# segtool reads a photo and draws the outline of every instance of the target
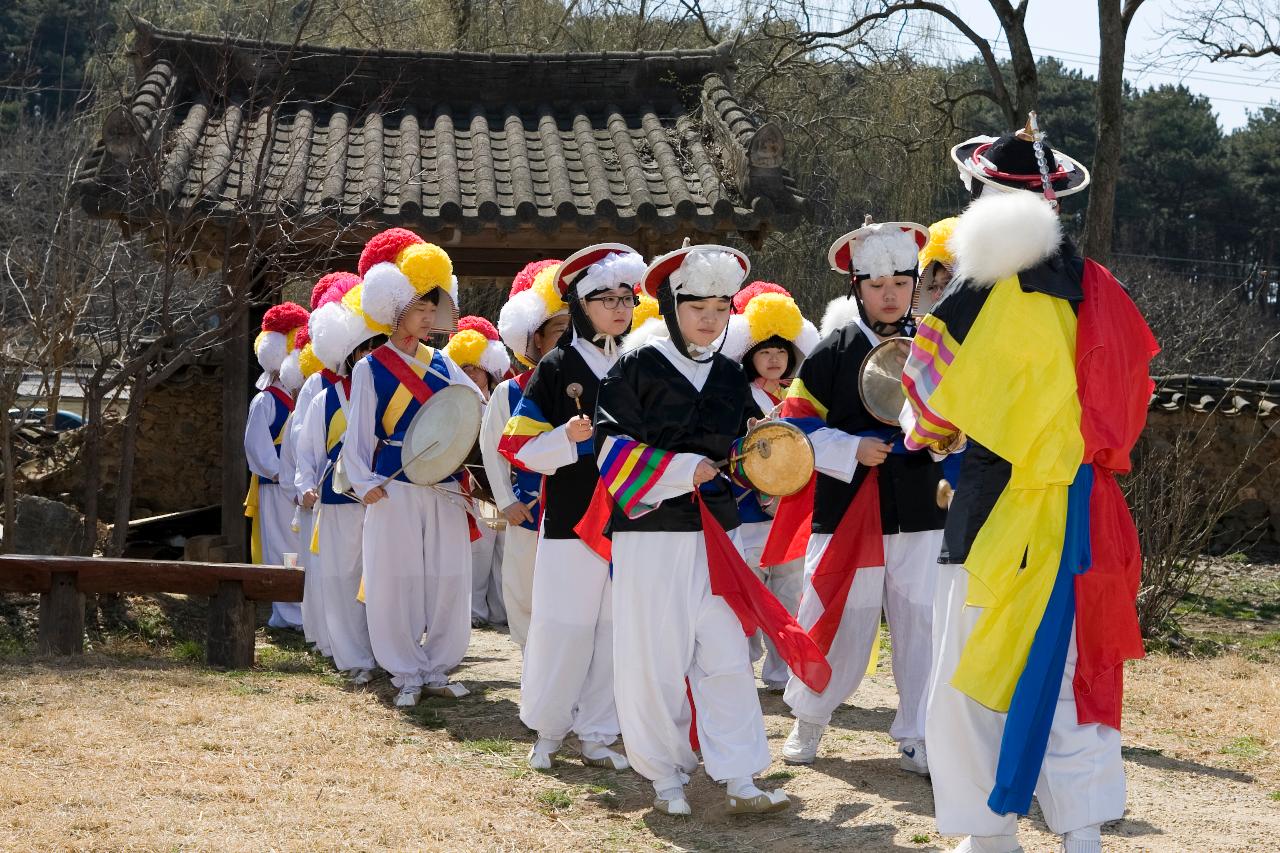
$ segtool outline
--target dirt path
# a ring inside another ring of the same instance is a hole
[[[75,666],[17,663],[0,667],[0,847],[7,850],[298,850],[385,849],[440,850],[945,850],[951,845],[933,831],[929,783],[897,770],[887,730],[895,697],[886,666],[836,718],[819,760],[811,769],[773,765],[770,786],[784,781],[796,807],[781,817],[734,820],[722,814],[722,792],[700,773],[691,788],[694,818],[673,819],[652,812],[650,787],[636,775],[585,769],[570,757],[549,774],[532,773],[522,763],[530,739],[517,719],[518,658],[504,634],[476,632],[461,676],[477,693],[457,703],[426,700],[410,715],[393,710],[385,681],[372,692],[345,691],[334,677],[314,671],[303,657],[265,648],[266,671],[221,674],[178,663],[96,655]],[[1280,667],[1227,656],[1202,663],[1156,656],[1131,669],[1126,754],[1130,785],[1129,816],[1106,829],[1106,850],[1215,851],[1272,850],[1280,847],[1280,774],[1275,764],[1280,708]],[[790,725],[779,696],[762,695],[775,756]],[[1050,851],[1055,841],[1035,819],[1023,833],[1028,851]]]

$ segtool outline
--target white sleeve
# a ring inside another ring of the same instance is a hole
[[[375,432],[375,418],[377,399],[371,370],[366,360],[361,359],[355,366],[352,372],[351,392],[348,407],[348,422],[342,453],[345,470],[356,494],[361,498],[384,479],[374,473],[372,467],[377,440]]]
[[[265,391],[257,394],[251,402],[245,429],[244,444],[247,463],[250,470],[262,478],[275,480],[279,474],[280,464],[272,438],[270,426],[274,413],[274,407],[279,404],[270,393]]]
[[[858,464],[856,456],[861,438],[835,428],[825,427],[815,431],[808,436],[813,446],[815,455],[815,467],[819,472],[846,482],[851,482],[856,471]]]
[[[479,440],[482,462],[498,509],[505,509],[517,501],[511,482],[511,469],[509,463],[498,451],[498,445],[509,417],[509,383],[515,380],[506,380],[498,385],[492,393],[483,418]]]
[[[554,474],[558,469],[575,463],[578,458],[578,445],[568,437],[567,423],[554,428],[535,437],[523,446],[516,454],[517,461],[525,468],[546,475]]]
[[[325,421],[325,394],[320,393],[313,396],[302,418],[296,445],[296,462],[295,485],[299,497],[311,490],[318,490],[322,474],[327,464],[327,433]]]
[[[296,474],[296,433],[293,428],[295,420],[300,420],[303,413],[295,407],[295,411],[291,413],[282,430],[282,439],[280,447],[280,459],[278,484],[291,501],[297,502],[298,496],[295,492],[294,482]]]

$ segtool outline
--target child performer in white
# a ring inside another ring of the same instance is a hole
[[[397,228],[376,234],[363,250],[357,270],[363,276],[359,307],[373,328],[389,331],[390,341],[353,367],[349,420],[343,455],[352,486],[367,507],[363,539],[365,603],[371,642],[378,664],[390,674],[399,692],[395,704],[404,708],[416,704],[424,688],[432,695],[455,698],[467,695],[466,687],[448,680],[448,673],[460,663],[468,646],[471,577],[469,528],[464,504],[433,487],[413,485],[400,470],[403,433],[416,411],[440,388],[460,383],[480,393],[466,375],[442,353],[419,342],[439,325],[453,326],[458,287],[446,252],[409,231]]]
[[[727,481],[711,461],[728,457],[733,443],[745,431],[751,394],[741,367],[716,351],[731,312],[731,298],[739,289],[750,265],[742,253],[717,245],[681,248],[653,261],[645,272],[644,290],[656,296],[669,336],[655,336],[627,352],[603,382],[597,406],[596,447],[601,483],[614,502],[609,523],[612,530],[616,700],[628,758],[656,791],[655,809],[674,815],[691,814],[683,788],[699,762],[690,744],[688,688],[696,707],[697,733],[708,776],[726,784],[730,814],[765,813],[788,808],[789,800],[783,791],[764,792],[753,781],[771,763],[741,612],[711,589],[722,571],[730,574],[739,590],[745,580],[771,599],[724,532],[739,526],[737,507]],[[727,548],[736,563],[721,564]],[[771,605],[787,617],[776,599]]]
[[[250,403],[244,439],[246,457],[252,476],[244,514],[252,519],[251,542],[251,561],[260,564],[282,564],[284,554],[296,545],[297,537],[290,531],[294,505],[290,497],[292,482],[287,489],[279,484],[281,447],[290,415],[294,408],[293,394],[297,389],[289,390],[281,379],[280,372],[286,359],[293,350],[298,330],[306,326],[308,312],[296,303],[286,302],[267,310],[264,316],[261,332],[255,341],[255,352],[263,371],[257,382],[259,392]],[[300,604],[292,602],[275,602],[268,627],[302,630],[303,619]]]
[[[726,357],[742,364],[751,389],[750,417],[760,419],[775,415],[780,409],[787,387],[803,360],[818,342],[818,330],[803,317],[793,298],[785,288],[771,282],[756,281],[733,297],[734,315],[730,318],[723,352]],[[764,498],[755,491],[745,489],[738,497],[739,516],[742,523],[737,532],[746,561],[792,616],[798,611],[803,583],[803,559],[796,559],[767,567],[761,561],[769,534],[777,501]],[[788,667],[772,643],[759,631],[750,637],[753,663],[768,652],[762,667],[762,680],[771,692],[782,693],[789,676]]]
[[[502,566],[507,523],[492,503],[476,500],[476,524],[480,535],[472,544],[472,566],[471,619],[473,629],[490,625],[501,626],[507,621],[502,599]],[[483,317],[467,316],[459,320],[458,329],[444,348],[445,354],[466,373],[481,390],[486,400],[486,413],[492,402],[492,390],[511,369],[510,358],[493,324]],[[468,465],[468,482],[472,482],[473,475]]]
[[[828,253],[832,269],[848,277],[852,295],[832,301],[823,320],[824,339],[805,361],[784,402],[783,415],[810,434],[818,469],[799,620],[826,651],[833,670],[832,682],[821,694],[792,677],[784,696],[797,720],[782,752],[785,762],[811,764],[832,714],[861,685],[884,611],[892,638],[893,669],[900,707],[888,733],[899,743],[899,767],[918,774],[928,774],[924,740],[925,701],[932,656],[932,605],[945,512],[935,499],[942,468],[928,453],[903,450],[899,430],[872,417],[858,393],[862,364],[873,347],[887,337],[910,334],[918,254],[928,237],[927,229],[911,222],[866,224],[834,241]]]
[[[614,700],[613,629],[609,565],[581,539],[575,529],[590,507],[599,479],[594,460],[591,418],[600,381],[616,360],[618,340],[629,328],[636,298],[634,288],[645,268],[641,257],[627,246],[603,243],[583,249],[566,260],[556,271],[557,289],[570,307],[572,340],[566,339],[539,363],[498,447],[515,465],[547,475],[544,510],[536,557],[532,614],[522,673],[521,720],[539,736],[528,757],[531,768],[549,769],[556,751],[571,732],[578,734],[585,762],[623,770],[629,765],[623,755],[609,747],[620,734]]]
[[[343,447],[351,396],[351,371],[354,364],[386,341],[368,326],[364,318],[342,302],[345,294],[353,292],[352,301],[359,299],[359,278],[350,276],[335,285],[311,319],[314,352],[324,365],[325,382],[305,413],[299,441],[298,484],[304,504],[317,508],[313,540],[308,542],[320,605],[318,618],[324,622],[320,633],[327,638],[335,666],[357,685],[369,683],[376,663],[369,635],[365,605],[357,597],[363,570],[362,545],[365,508],[352,494],[334,491],[335,466]]]
[[[336,272],[323,275],[313,287],[310,300],[312,314],[307,327],[299,332],[297,366],[304,380],[297,394],[294,414],[290,419],[281,454],[281,477],[293,485],[294,524],[297,543],[293,550],[302,555],[306,568],[302,609],[305,639],[322,655],[332,658],[332,650],[325,629],[324,610],[315,559],[309,556],[314,532],[316,498],[307,498],[307,490],[319,482],[321,471],[301,470],[318,461],[302,459],[302,425],[313,399],[336,381],[337,376],[316,357],[310,334],[316,311],[326,302],[341,298],[340,285],[349,279],[358,284],[358,277],[346,272]],[[290,372],[287,359],[284,375]]]
[[[514,279],[507,303],[500,310],[498,325],[500,336],[516,358],[523,372],[498,384],[487,404],[480,436],[482,459],[496,503],[507,520],[501,570],[502,596],[511,640],[523,651],[527,639],[532,608],[533,580],[541,510],[542,474],[515,468],[497,450],[503,433],[533,374],[532,367],[553,350],[569,325],[568,309],[553,284],[560,261],[550,259],[528,263]]]

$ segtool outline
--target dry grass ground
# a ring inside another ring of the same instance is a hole
[[[12,659],[0,665],[0,846],[6,850],[725,850],[941,850],[950,847],[933,829],[929,784],[897,770],[887,732],[895,697],[886,666],[838,716],[818,762],[811,768],[772,767],[767,786],[785,783],[796,807],[779,817],[733,820],[722,814],[720,791],[700,773],[692,788],[695,817],[681,820],[653,813],[650,788],[637,775],[588,769],[567,757],[549,775],[530,772],[522,762],[530,738],[517,720],[518,656],[504,634],[481,631],[459,675],[476,693],[458,702],[428,699],[410,714],[394,710],[386,681],[362,692],[346,689],[303,653],[263,641],[257,671],[222,673],[157,655],[136,641],[104,640],[93,655],[73,663]],[[1126,743],[1130,793],[1128,818],[1106,828],[1108,850],[1209,851],[1273,850],[1280,846],[1280,664],[1230,655],[1207,660],[1155,656],[1130,668]],[[762,694],[775,755],[790,724],[779,697]],[[1024,835],[1029,851],[1051,850],[1054,841],[1034,815]]]

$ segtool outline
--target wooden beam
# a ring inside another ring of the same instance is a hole
[[[77,587],[77,573],[73,571],[60,571],[50,573],[48,591],[41,593],[37,642],[37,654],[42,655],[80,655],[83,651],[85,620],[85,594]]]
[[[81,557],[60,557],[25,555],[0,555],[0,592],[39,592],[43,595],[53,595],[59,575],[70,574],[79,593],[171,593],[207,596],[215,596],[222,581],[234,581],[242,585],[244,596],[251,601],[302,601],[304,571],[280,566],[263,566],[238,563],[213,563]]]

